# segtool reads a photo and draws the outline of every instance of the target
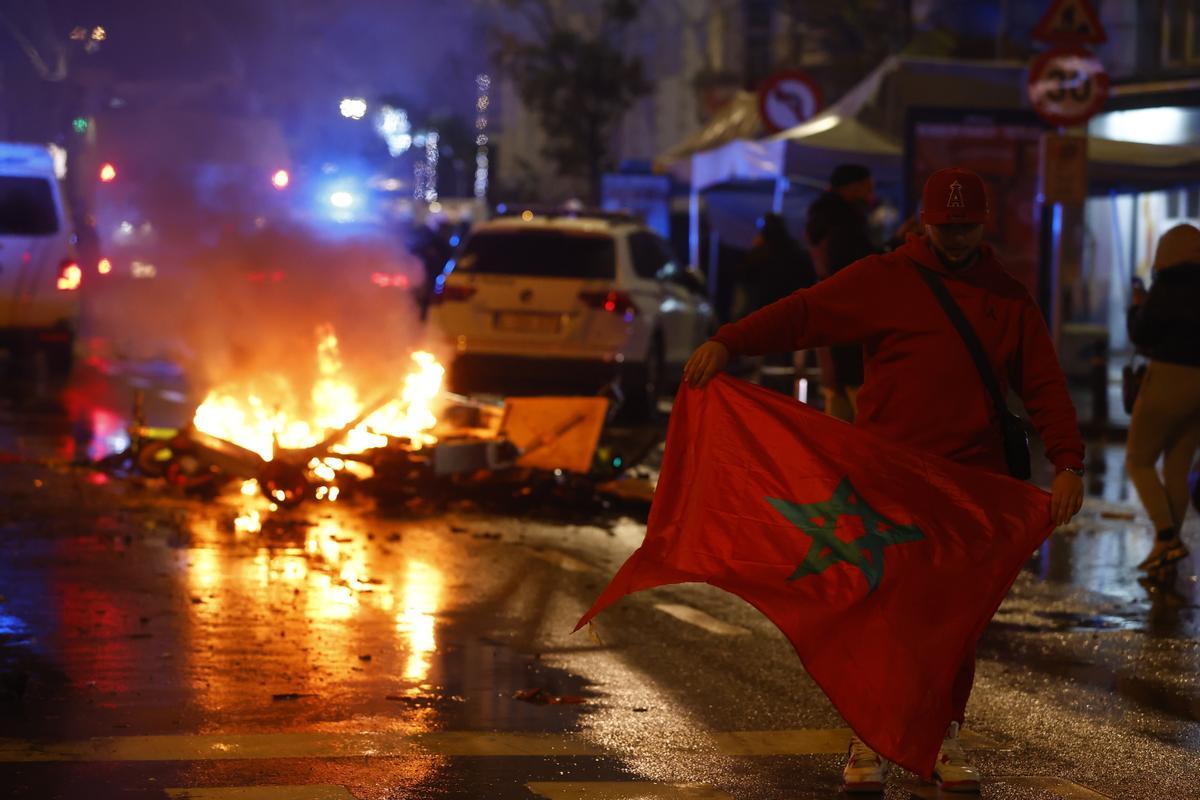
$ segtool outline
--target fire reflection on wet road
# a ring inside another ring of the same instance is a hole
[[[212,502],[186,498],[162,486],[94,477],[53,457],[71,430],[50,425],[43,433],[40,459],[5,462],[0,543],[0,777],[16,796],[164,797],[163,787],[334,786],[355,798],[584,796],[687,796],[678,784],[696,784],[711,797],[828,797],[836,788],[845,736],[841,721],[800,669],[786,642],[751,608],[706,586],[672,587],[629,599],[600,618],[598,641],[568,631],[606,578],[641,539],[641,522],[616,516],[589,525],[495,515],[463,503],[424,517],[389,517],[359,499],[281,509],[235,484]],[[975,756],[989,778],[989,797],[1162,797],[1144,776],[1152,768],[1178,798],[1199,747],[1195,587],[1189,572],[1151,596],[1133,578],[1132,564],[1147,539],[1135,509],[1118,499],[1128,486],[1114,473],[1074,527],[1057,533],[1031,563],[981,643],[980,678],[970,713]],[[932,796],[927,789],[904,777],[889,797]],[[523,701],[579,698],[582,704]]]
[[[428,683],[437,647],[437,615],[442,609],[445,576],[437,564],[452,563],[453,542],[412,527],[377,536],[380,521],[364,519],[348,508],[329,506],[315,519],[267,511],[260,532],[232,530],[211,516],[193,521],[183,578],[189,598],[186,639],[196,705],[209,713],[261,714],[274,719],[277,710],[263,706],[264,695],[295,705],[294,722],[311,722],[310,712],[326,719],[340,719],[361,710],[363,692],[378,693],[378,676],[387,676],[386,693],[416,697]]]

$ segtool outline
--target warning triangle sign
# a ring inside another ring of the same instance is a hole
[[[1055,0],[1035,28],[1033,34],[1035,40],[1060,45],[1100,44],[1107,40],[1107,35],[1098,15],[1089,0]]]

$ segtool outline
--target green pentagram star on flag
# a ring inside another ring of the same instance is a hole
[[[861,570],[868,584],[868,593],[873,592],[882,580],[884,567],[884,547],[923,540],[925,535],[914,525],[899,525],[880,514],[868,505],[854,488],[848,477],[843,477],[829,500],[815,503],[801,504],[771,497],[765,498],[781,515],[812,538],[804,560],[787,580],[794,581],[809,575],[821,573],[834,564],[841,562],[850,564]],[[835,532],[840,516],[854,516],[861,519],[865,534],[849,542],[840,539]]]

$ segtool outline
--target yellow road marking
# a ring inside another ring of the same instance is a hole
[[[638,782],[537,782],[527,784],[527,788],[535,794],[550,800],[732,800],[731,796],[713,787],[700,784],[669,784]]]
[[[812,729],[715,733],[711,736],[723,756],[761,756],[833,754],[844,753],[847,749],[850,737],[850,728],[835,729]],[[963,729],[960,736],[963,748],[977,750],[998,748],[996,743],[978,734]]]
[[[284,786],[274,785],[272,786],[177,788],[166,789],[166,793],[171,800],[354,800],[353,796],[345,787],[333,785],[296,785]]]
[[[659,603],[655,607],[659,610],[682,621],[719,635],[747,635],[751,633],[749,629],[727,623],[715,618],[700,610],[687,605]]]

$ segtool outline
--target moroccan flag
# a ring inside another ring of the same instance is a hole
[[[576,629],[624,595],[665,584],[703,581],[740,596],[767,616],[790,640],[808,672],[859,736],[882,755],[928,778],[953,712],[951,695],[955,677],[1026,560],[1052,530],[1048,493],[1016,480],[897,446],[766,389],[721,376],[700,391],[683,386],[672,411],[664,460],[644,542],[621,568]]]

